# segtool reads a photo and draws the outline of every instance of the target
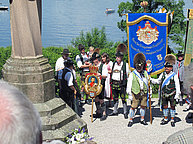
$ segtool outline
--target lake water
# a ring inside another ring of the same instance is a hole
[[[114,42],[119,41],[126,40],[126,33],[117,28],[117,22],[122,20],[121,19],[116,11],[118,10],[118,6],[121,2],[125,2],[128,0],[42,0],[42,10],[43,14],[42,19],[42,47],[55,46],[60,46],[69,45],[72,39],[78,37],[81,31],[87,32],[92,30],[91,29],[96,27],[100,29],[103,26],[105,26],[107,37],[107,39]],[[11,45],[10,26],[10,20],[9,11],[0,11],[0,46],[6,47]],[[187,14],[187,8],[193,8],[192,0],[185,0],[185,8],[184,6],[185,17]],[[107,8],[111,8],[115,9],[115,13],[108,15],[104,13]],[[5,5],[9,5],[8,0],[1,0],[0,2]],[[123,16],[124,20],[126,18]]]

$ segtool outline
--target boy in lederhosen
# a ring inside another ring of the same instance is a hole
[[[175,64],[176,58],[174,55],[170,54],[167,54],[165,58],[165,62],[164,67],[165,65],[165,71],[162,73],[161,74],[158,79],[153,79],[152,77],[151,82],[154,84],[160,84],[161,88],[161,105],[163,109],[164,120],[163,118],[160,124],[163,125],[167,124],[168,122],[168,115],[169,111],[168,106],[168,102],[170,102],[170,107],[171,107],[170,111],[171,119],[171,126],[174,127],[175,127],[175,122],[174,117],[175,119],[175,115],[176,109],[175,111],[176,100],[178,100],[181,93],[180,90],[180,86],[178,76],[177,74],[173,72],[173,65]]]

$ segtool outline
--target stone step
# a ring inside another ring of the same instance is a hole
[[[45,130],[53,130],[58,129],[62,127],[72,121],[77,118],[77,114],[71,109],[68,107],[69,108],[64,108],[64,109],[52,115],[44,116],[46,117],[41,117],[42,123],[42,129]]]
[[[54,98],[44,103],[42,103],[34,104],[34,105],[37,109],[39,112],[41,117],[48,116],[52,115],[64,109],[64,107],[65,109],[67,104],[61,99],[59,98]]]
[[[84,121],[79,118],[76,119],[70,122],[61,128],[56,130],[52,130],[42,131],[43,137],[44,142],[46,140],[56,140],[54,139],[64,140],[64,138],[68,136],[70,134],[72,134],[75,129],[79,128],[83,129],[84,127],[87,131],[87,125]]]

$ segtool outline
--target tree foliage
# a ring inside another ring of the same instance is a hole
[[[1,58],[0,63],[0,79],[2,76],[2,70],[3,66],[8,58],[11,56],[11,47],[5,47],[7,48],[1,47],[0,48],[0,60]]]
[[[107,39],[105,31],[105,27],[103,26],[100,31],[98,28],[94,28],[89,32],[83,33],[85,32],[81,31],[79,36],[74,39],[73,38],[71,42],[74,47],[78,47],[79,44],[83,44],[87,50],[90,46],[94,46],[92,47],[97,48],[103,49],[104,48],[108,48],[112,47],[114,43],[110,41],[107,41]]]
[[[179,1],[173,0],[145,0],[148,2],[148,6],[146,9],[148,14],[149,13],[155,13],[157,9],[158,12],[160,8],[164,8],[168,11],[170,10],[171,12],[174,11],[173,21],[172,22],[172,26],[169,35],[169,41],[170,39],[173,44],[176,44],[175,48],[178,49],[180,49],[184,48],[184,41],[183,36],[184,38],[185,30],[186,26],[185,17],[183,13],[183,7],[185,4],[183,0],[177,0]],[[121,2],[118,7],[118,13],[121,18],[122,16],[122,14],[129,13],[140,13],[144,12],[144,9],[140,6],[140,2],[142,2],[142,0],[132,0],[132,2]],[[126,32],[126,20],[122,19],[121,21],[117,23],[119,29]],[[171,45],[170,46],[171,48]]]

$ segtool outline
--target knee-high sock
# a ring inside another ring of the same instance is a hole
[[[123,106],[124,114],[128,113],[127,112],[127,104],[125,103],[123,103]]]
[[[141,108],[140,109],[141,121],[144,120],[145,113],[145,109]],[[142,119],[142,117],[143,117],[143,118]]]
[[[130,109],[129,113],[130,121],[132,121],[135,114],[135,110],[131,108]]]
[[[118,105],[119,101],[116,101],[114,104],[114,109],[113,113],[118,113]]]
[[[163,111],[164,117],[168,117],[168,111],[169,113],[168,107],[167,109],[163,109]],[[169,119],[164,119],[167,120]]]
[[[175,116],[176,110],[174,110],[170,109],[171,118],[174,118]]]

